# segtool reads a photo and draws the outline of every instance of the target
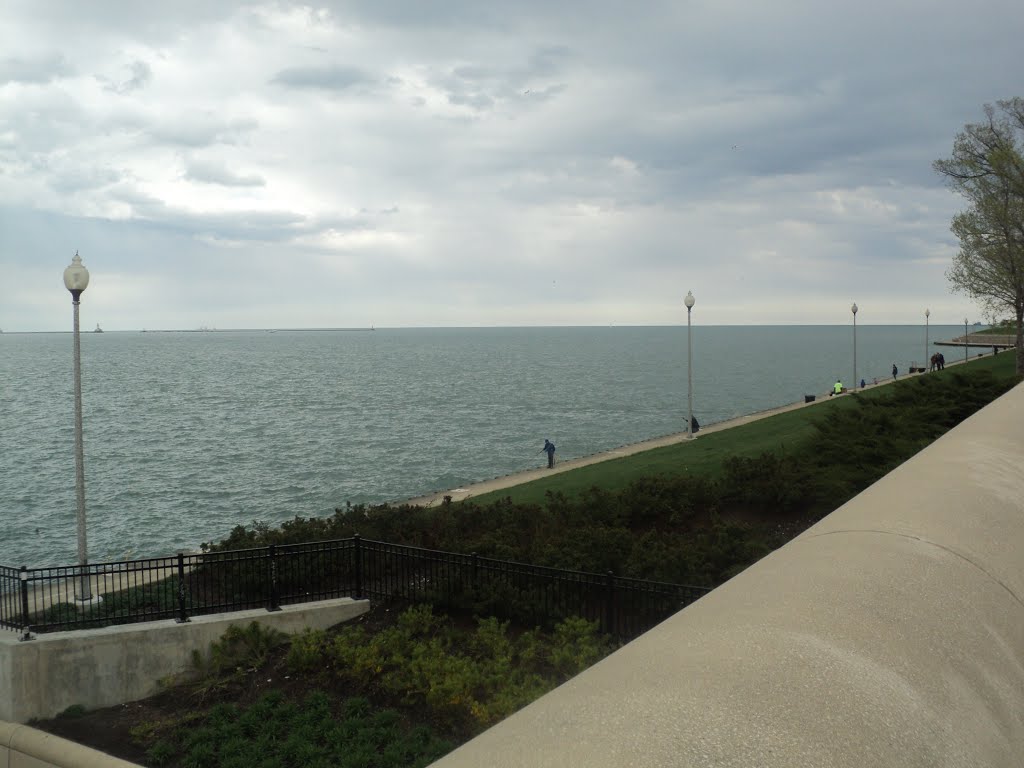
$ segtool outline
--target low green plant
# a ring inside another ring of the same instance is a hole
[[[321,691],[313,691],[303,700],[293,700],[280,691],[269,691],[250,706],[220,705],[211,709],[202,723],[156,742],[147,752],[147,759],[155,766],[179,765],[200,768],[252,768],[256,766],[299,766],[315,768],[419,768],[435,761],[450,750],[452,745],[425,727],[408,728],[396,712],[389,710],[377,711],[363,697],[338,701]]]
[[[178,750],[172,741],[168,739],[160,739],[153,744],[146,752],[147,761],[156,768],[160,768],[171,765],[173,760],[178,754]]]
[[[57,624],[74,622],[79,619],[79,614],[76,606],[70,603],[54,603],[43,612],[41,623],[48,624]]]
[[[292,636],[286,658],[286,664],[294,672],[302,674],[311,674],[322,668],[325,649],[329,641],[326,631],[306,628],[302,633]]]

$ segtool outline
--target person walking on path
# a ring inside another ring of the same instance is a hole
[[[892,375],[894,380],[898,379],[897,378],[898,370],[896,364],[894,363],[892,367]]]
[[[548,468],[553,468],[554,464],[554,456],[556,448],[554,444],[546,438],[542,450],[547,453],[548,461]]]

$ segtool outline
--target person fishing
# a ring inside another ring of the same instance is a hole
[[[843,386],[840,379],[837,379],[833,387],[833,391],[829,394],[832,396],[842,394],[843,390]]]
[[[542,451],[547,453],[548,461],[548,468],[553,468],[554,464],[554,456],[556,448],[554,444],[546,438],[544,444]]]

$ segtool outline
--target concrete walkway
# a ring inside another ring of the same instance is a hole
[[[1001,350],[1011,348],[1015,348],[1016,340],[1015,335],[982,334],[977,333],[964,336],[957,337],[949,341],[937,341],[933,343],[937,346],[955,346],[964,347],[966,338],[966,347],[973,348],[991,349],[995,347]]]
[[[545,467],[519,472],[451,489],[435,492],[401,502],[410,505],[429,507],[442,503],[445,497],[451,497],[452,501],[458,501],[537,480],[551,475],[570,471],[586,466],[670,445],[687,442],[687,433],[681,432],[667,435],[636,443],[622,446],[618,448],[560,462],[552,470]],[[816,395],[816,400],[810,403],[800,402],[774,408],[700,427],[696,440],[701,436],[797,409],[814,406],[829,400],[828,393]],[[864,391],[893,383],[893,379],[886,379],[857,390]],[[946,367],[964,363],[964,360],[949,360]],[[921,373],[901,375],[900,380],[921,375]]]

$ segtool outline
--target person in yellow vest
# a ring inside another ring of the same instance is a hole
[[[830,396],[841,394],[843,390],[843,386],[840,379],[837,379],[836,383],[834,384],[832,393],[830,393]]]

